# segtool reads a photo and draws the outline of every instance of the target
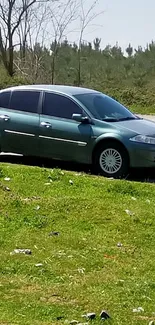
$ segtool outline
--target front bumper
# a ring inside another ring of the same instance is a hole
[[[130,143],[130,147],[128,151],[129,152],[130,162],[130,167],[136,168],[137,167],[144,167],[148,168],[151,167],[155,167],[155,145],[144,144],[138,143],[132,143],[132,146]]]

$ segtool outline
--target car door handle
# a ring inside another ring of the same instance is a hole
[[[10,120],[10,117],[7,115],[0,115],[0,120],[2,120],[6,121]]]
[[[51,126],[51,123],[47,122],[41,122],[41,126],[48,128],[52,127]]]

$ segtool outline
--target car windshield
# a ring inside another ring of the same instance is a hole
[[[136,119],[139,117],[137,117],[121,104],[115,100],[101,93],[88,93],[86,94],[80,94],[73,96],[77,99],[88,109],[93,116],[94,118],[105,121],[110,122],[117,122],[119,121]]]

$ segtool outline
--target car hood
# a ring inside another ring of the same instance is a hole
[[[155,123],[148,120],[142,119],[138,119],[134,120],[130,120],[126,121],[118,122],[119,126],[120,127],[130,131],[132,131],[138,134],[153,136],[155,137]]]

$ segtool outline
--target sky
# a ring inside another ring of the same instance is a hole
[[[147,43],[155,39],[155,0],[101,0],[97,8],[96,7],[96,12],[104,12],[96,18],[93,22],[92,26],[91,22],[86,30],[83,37],[85,41],[92,41],[96,36],[102,39],[101,47],[104,48],[108,44],[115,45],[117,41],[124,51],[130,42],[135,49],[140,45],[145,48]],[[75,32],[68,35],[68,39],[71,41],[79,39]],[[87,0],[88,9],[91,4],[91,0]]]

